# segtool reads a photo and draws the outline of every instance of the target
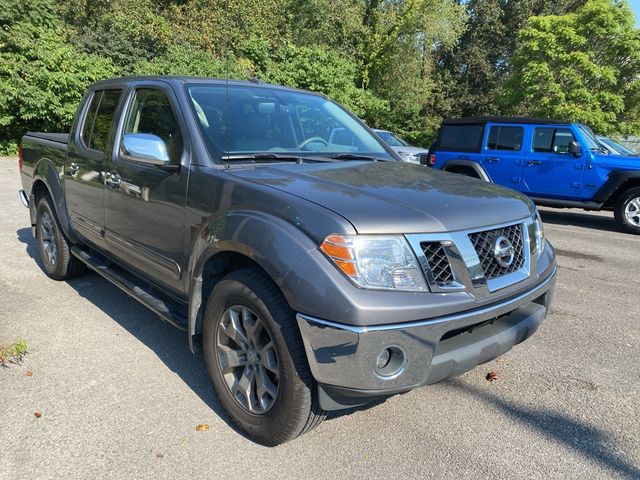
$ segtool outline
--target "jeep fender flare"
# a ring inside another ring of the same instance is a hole
[[[64,191],[61,180],[63,173],[57,172],[54,163],[49,159],[43,156],[37,163],[34,169],[30,195],[30,217],[32,225],[35,225],[35,213],[37,206],[35,203],[36,185],[40,182],[44,184],[53,202],[53,207],[58,220],[65,236],[73,243],[78,243],[79,239],[71,227],[65,199]]]
[[[474,171],[478,178],[487,182],[492,182],[489,176],[482,166],[478,163],[470,160],[460,159],[453,159],[445,162],[441,169],[441,170],[445,171],[449,171],[449,169],[456,167],[462,167],[466,169],[470,169]]]
[[[194,350],[193,337],[199,333],[203,314],[206,304],[204,300],[209,292],[204,291],[204,269],[208,262],[219,254],[230,253],[242,255],[259,265],[282,291],[290,306],[295,309],[295,294],[287,289],[284,283],[284,277],[312,250],[317,249],[316,243],[299,229],[278,217],[263,212],[235,210],[210,218],[201,226],[193,246],[189,267],[190,277],[188,315],[188,332],[190,349]]]
[[[636,186],[640,186],[640,171],[618,170],[614,170],[609,173],[607,181],[602,185],[594,195],[593,200],[597,202],[602,203],[608,206],[612,205],[615,201],[619,193],[621,193],[628,189]]]

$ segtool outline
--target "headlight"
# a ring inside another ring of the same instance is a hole
[[[343,236],[337,235],[329,235],[319,247],[344,274],[348,276],[356,285],[363,288],[425,292],[427,288],[425,280],[416,258],[404,237],[400,236],[354,235]]]
[[[537,209],[536,210],[534,221],[535,239],[536,250],[538,258],[541,256],[544,251],[545,245],[545,240],[543,224],[539,213]]]
[[[398,153],[406,162],[413,163],[418,163],[419,165],[419,157],[416,155],[408,152],[404,152],[400,151]]]

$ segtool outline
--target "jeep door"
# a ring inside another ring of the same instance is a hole
[[[486,137],[482,151],[482,165],[492,182],[515,189],[520,188],[523,163],[525,154],[524,150],[525,126],[520,124],[488,124],[486,131]]]
[[[582,179],[587,153],[584,148],[581,156],[575,156],[569,152],[569,143],[577,140],[570,126],[534,126],[530,146],[524,168],[523,178],[525,190],[529,195],[551,196],[570,199],[583,198]]]
[[[183,272],[186,262],[184,243],[186,223],[185,207],[188,175],[188,142],[183,120],[179,112],[174,94],[169,87],[161,82],[138,84],[128,92],[127,105],[120,124],[107,180],[106,236],[110,251],[123,262],[160,285],[179,295],[183,290]],[[131,134],[154,139],[163,144],[170,163],[162,165],[151,162],[145,154],[128,152],[124,146],[124,136]]]

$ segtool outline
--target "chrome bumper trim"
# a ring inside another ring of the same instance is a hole
[[[418,327],[435,325],[441,323],[463,320],[467,318],[476,318],[488,314],[495,316],[499,316],[509,310],[515,305],[525,300],[535,297],[537,292],[544,290],[547,285],[553,280],[557,272],[557,268],[555,265],[550,275],[540,284],[530,290],[499,304],[494,304],[481,308],[426,320],[396,324],[386,325],[364,326],[354,326],[320,319],[303,314],[297,314],[300,318],[306,321],[358,334],[369,332],[399,330]]]

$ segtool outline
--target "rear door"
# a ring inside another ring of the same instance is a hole
[[[93,92],[80,116],[80,122],[74,138],[70,138],[67,163],[65,170],[65,196],[70,218],[74,229],[84,240],[97,246],[104,246],[105,206],[105,194],[104,175],[113,141],[116,114],[123,89],[106,89]]]
[[[521,124],[488,124],[486,129],[482,152],[482,165],[493,183],[516,189],[521,188],[521,178],[525,151],[524,142],[526,126]]]
[[[184,243],[186,222],[185,207],[189,164],[188,159],[186,130],[178,109],[174,94],[168,86],[160,83],[138,85],[129,92],[112,159],[108,170],[109,176],[106,217],[106,236],[110,251],[123,262],[161,286],[178,294],[182,291],[183,270],[186,262]],[[155,166],[125,155],[121,142],[122,136],[128,133],[145,133],[157,135],[164,141],[171,159],[171,165],[166,168]]]
[[[583,146],[583,153],[578,158],[569,152],[569,142],[577,140],[570,126],[534,126],[532,136],[523,175],[524,186],[526,193],[535,196],[557,197],[571,199],[578,199],[586,196],[582,187],[582,178],[586,162],[587,149]]]

